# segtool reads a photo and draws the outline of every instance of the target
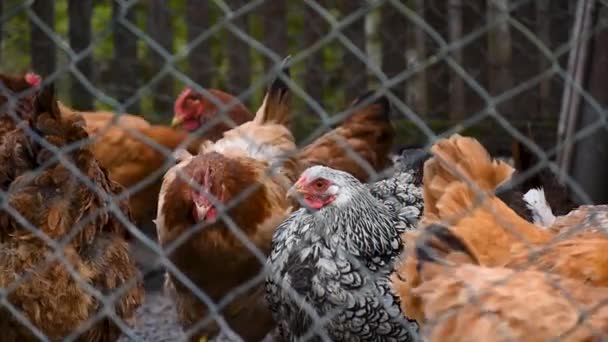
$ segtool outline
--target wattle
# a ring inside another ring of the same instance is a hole
[[[200,124],[198,121],[194,120],[188,120],[184,122],[183,121],[182,127],[187,131],[194,131],[199,128]]]
[[[213,221],[215,220],[217,215],[217,211],[215,207],[211,207],[207,213],[205,217],[205,220],[208,221]]]

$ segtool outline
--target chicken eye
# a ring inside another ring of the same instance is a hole
[[[325,181],[321,180],[316,180],[313,184],[314,187],[318,190],[322,190],[325,186]]]

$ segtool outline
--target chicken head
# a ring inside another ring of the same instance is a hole
[[[225,113],[238,125],[248,120],[253,116],[250,112],[236,97],[221,91],[214,89],[208,89],[209,95],[204,95],[197,92],[190,88],[186,88],[179,96],[175,102],[174,109],[174,117],[172,121],[172,126],[181,126],[186,132],[192,132],[211,122],[214,117],[225,110]],[[212,126],[220,126],[219,123]],[[219,136],[213,138],[219,138]]]

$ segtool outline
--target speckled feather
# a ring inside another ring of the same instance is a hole
[[[392,178],[369,185],[364,185],[348,174],[326,168],[334,179],[340,179],[352,194],[345,206],[329,206],[315,213],[303,208],[294,213],[278,227],[273,238],[273,248],[267,263],[270,272],[266,284],[266,297],[284,340],[295,340],[307,335],[321,341],[322,334],[310,335],[316,321],[290,292],[282,289],[291,288],[321,317],[328,337],[336,341],[404,341],[416,339],[418,329],[415,322],[406,320],[399,307],[399,301],[392,291],[388,279],[393,270],[393,265],[403,248],[400,236],[403,231],[414,228],[423,208],[421,189],[412,170],[399,169]]]

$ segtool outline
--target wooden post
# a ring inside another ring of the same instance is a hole
[[[226,33],[224,46],[225,56],[228,58],[229,64],[227,75],[227,90],[237,96],[249,88],[251,81],[251,75],[252,71],[250,54],[251,48],[249,44],[228,30]],[[232,21],[242,32],[249,33],[249,14],[246,14]],[[226,2],[234,12],[246,4],[245,0],[230,0]],[[251,101],[245,100],[246,104]]]
[[[428,88],[426,70],[424,69],[415,74],[406,84],[407,101],[412,104],[415,111],[419,116],[423,117],[428,114]],[[425,31],[415,25],[409,29],[409,39],[415,43],[407,48],[406,56],[408,68],[415,68],[415,66],[423,62],[426,57],[426,40]],[[425,18],[425,5],[424,0],[409,0],[410,7],[422,18]]]
[[[579,121],[581,95],[574,89],[576,85],[580,87],[583,83],[589,60],[590,39],[582,37],[587,37],[591,31],[593,19],[594,4],[594,0],[580,0],[577,4],[575,19],[572,28],[571,40],[572,44],[568,62],[568,73],[570,77],[570,82],[565,82],[562,98],[562,106],[558,126],[557,137],[560,144],[570,140],[574,133]],[[561,149],[558,159],[559,165],[562,173],[569,173],[571,169],[571,164],[574,147],[572,143],[568,143]],[[562,182],[563,177],[559,177]]]
[[[210,39],[206,39],[195,46],[191,49],[188,55],[189,71],[189,77],[202,87],[210,87],[215,70],[212,59]],[[209,4],[208,0],[186,0],[186,13],[185,17],[187,28],[188,43],[190,43],[208,29],[211,18]]]
[[[602,107],[602,112],[598,113],[587,101],[582,101],[580,120],[576,127],[576,133],[592,124],[603,123],[602,127],[578,142],[574,147],[571,166],[572,176],[594,203],[603,204],[608,202],[608,153],[608,135],[606,113],[608,109],[608,93],[605,88],[608,81],[608,40],[608,30],[603,22],[603,29],[595,34],[589,56],[590,67],[587,74],[587,84],[585,88],[590,94]],[[597,20],[607,20],[608,10],[602,6]]]
[[[406,19],[408,18],[389,3],[385,3],[382,9],[382,19],[381,23],[382,27],[382,68],[387,77],[391,78],[406,70],[407,66],[406,61],[406,51],[408,44],[408,38],[407,33],[408,27],[412,24]],[[405,90],[404,83],[399,83],[390,90],[400,99],[404,100]]]
[[[264,5],[263,11],[264,15],[264,34],[262,41],[266,47],[273,51],[282,58],[288,54],[288,41],[287,4],[287,0],[275,0],[271,1],[267,1]],[[272,64],[271,60],[267,58],[264,58],[265,66],[267,70]]]
[[[4,26],[4,22],[0,21],[0,64],[2,61],[2,56],[3,38]],[[2,16],[4,12],[4,0],[0,0],[0,16]]]
[[[68,6],[69,18],[69,35],[70,45],[74,52],[78,53],[88,48],[91,43],[91,20],[93,4],[92,0],[69,0]],[[71,105],[80,110],[88,110],[93,109],[94,98],[90,91],[75,77],[72,77],[71,82],[71,92],[70,90]],[[93,83],[92,55],[92,51],[78,62],[76,66],[83,76]]]
[[[47,34],[34,22],[30,20],[30,38],[31,46],[30,48],[31,62],[34,71],[44,77],[53,73],[56,68],[56,48],[55,44]],[[54,1],[42,0],[37,0],[31,5],[32,10],[50,29],[54,31],[55,18],[54,17]]]
[[[551,20],[549,11],[550,5],[550,0],[538,0],[535,2],[536,6],[536,25],[538,37],[543,44],[549,48],[551,48]],[[553,117],[548,103],[550,102],[551,94],[551,88],[552,82],[551,78],[547,78],[542,80],[539,86],[540,110],[541,117],[545,120]],[[545,72],[549,67],[549,62],[546,56],[541,52],[539,52],[539,73]]]
[[[511,37],[509,25],[507,18],[509,14],[508,10],[509,0],[488,0],[487,9],[487,13],[488,23],[493,24],[493,28],[489,30],[488,37],[489,71],[488,78],[489,91],[491,95],[498,95],[508,90],[512,87],[512,81],[510,68],[512,55]],[[511,108],[507,100],[499,108],[500,114],[508,117],[512,115]]]
[[[376,65],[380,70],[382,66],[382,49],[381,28],[382,14],[380,10],[376,9],[367,14],[365,18],[366,51],[372,64]],[[376,88],[379,84],[378,77],[370,73],[368,77],[368,84]]]
[[[139,73],[140,63],[138,62],[137,47],[137,37],[122,24],[118,20],[123,10],[122,6],[116,1],[112,1],[112,15],[114,23],[113,38],[113,59],[112,63],[113,67],[112,79],[113,87],[113,94],[119,102],[123,103],[135,94],[139,85]],[[126,111],[130,113],[140,113],[140,102],[137,98],[131,105],[127,106]],[[135,12],[133,6],[125,12],[124,18],[135,25]]]
[[[347,98],[356,96],[367,90],[367,68],[364,62],[352,52],[346,46],[342,45],[342,77],[345,81],[344,86],[344,91]],[[366,53],[365,44],[365,22],[363,18],[360,18],[343,29],[344,36],[348,39],[364,54]],[[346,16],[360,9],[362,2],[351,0],[341,0],[339,3],[342,16]]]
[[[325,73],[323,51],[319,49],[305,60],[304,88],[307,94],[319,103],[323,104],[323,95],[327,80]],[[327,24],[324,18],[309,6],[305,5],[304,13],[307,19],[302,32],[303,47],[307,48],[313,45],[327,33]],[[326,5],[326,0],[319,0],[318,3],[322,6]],[[312,114],[312,108],[310,108],[311,112]]]
[[[170,14],[168,4],[166,0],[148,0],[148,16],[147,24],[149,35],[153,39],[170,54],[173,48],[173,33]],[[173,117],[174,85],[172,75],[166,75],[154,88],[154,108],[156,113],[169,117]],[[152,76],[162,69],[166,61],[160,54],[149,48],[148,50],[152,68]]]
[[[457,74],[454,70],[451,70],[450,75],[449,95],[450,109],[450,118],[454,121],[463,119],[465,114],[465,86],[464,81],[461,76]],[[449,0],[448,5],[448,29],[449,39],[452,44],[462,39],[463,27],[462,19],[463,15],[462,11],[463,5],[462,0]],[[455,62],[464,67],[463,62],[463,48],[452,51],[452,57]]]

